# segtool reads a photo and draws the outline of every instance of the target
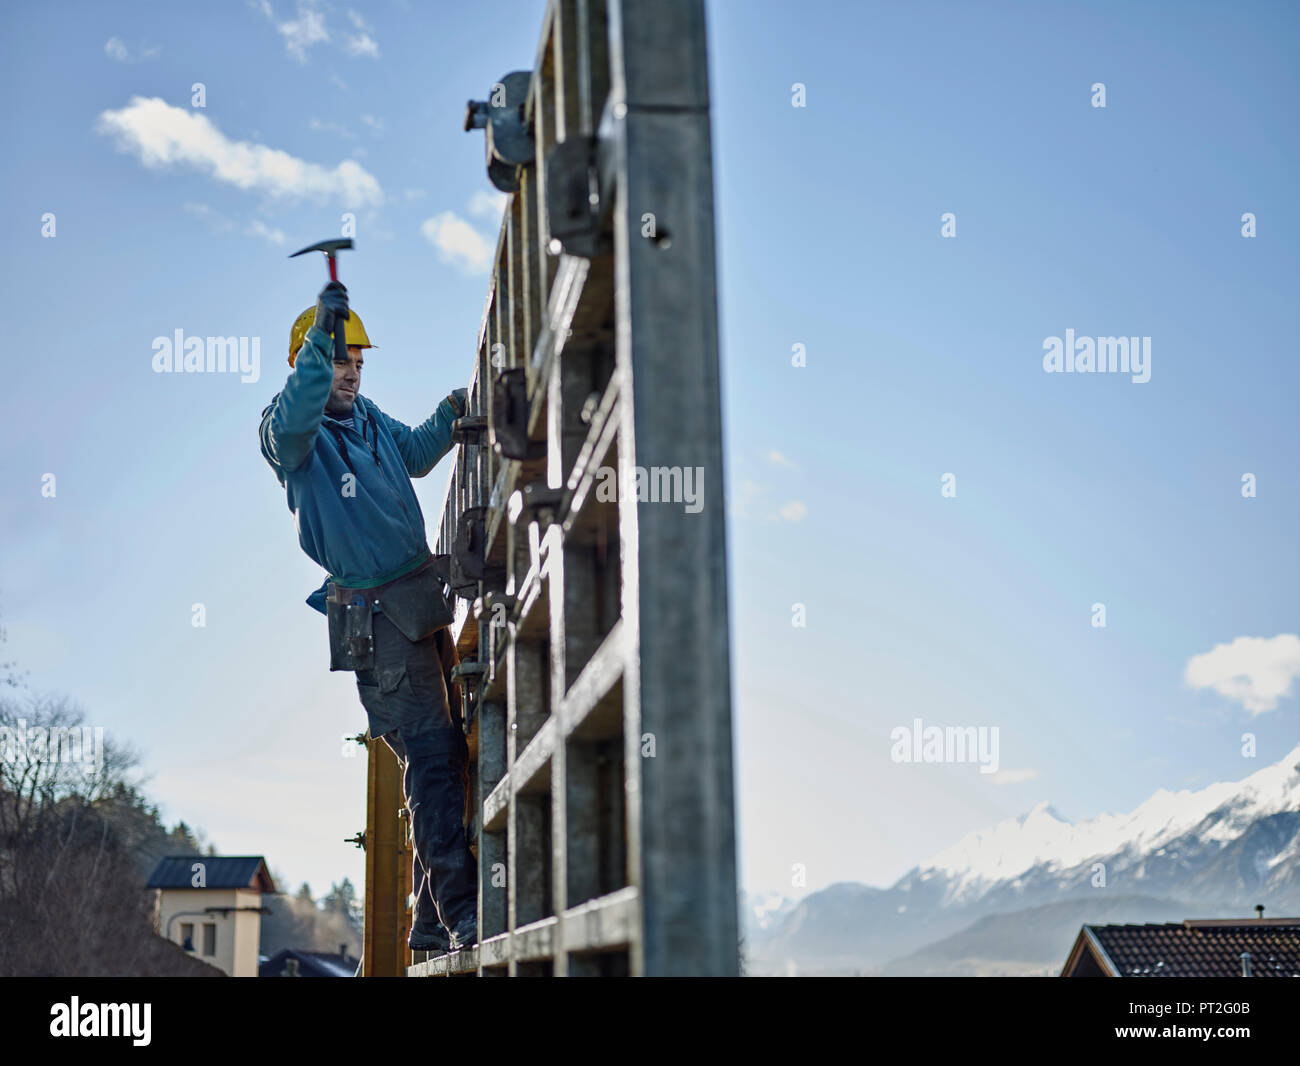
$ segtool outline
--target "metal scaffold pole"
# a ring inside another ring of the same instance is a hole
[[[468,832],[480,865],[479,945],[411,965],[409,975],[735,975],[739,968],[723,473],[707,51],[702,0],[551,0],[533,69],[509,74],[466,111],[466,129],[484,129],[489,179],[508,196],[478,341],[467,415],[456,423],[455,467],[435,538],[456,603],[458,705],[475,770]],[[392,922],[372,899],[368,860],[367,921]]]

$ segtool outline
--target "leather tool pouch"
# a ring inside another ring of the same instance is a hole
[[[370,589],[347,589],[329,583],[326,600],[332,670],[366,671],[374,668],[373,612],[375,605],[409,641],[415,642],[426,638],[454,620],[454,614],[443,593],[447,577],[439,569],[436,558],[412,573],[385,585]]]
[[[345,603],[337,602],[333,595],[327,597],[327,614],[330,649],[330,670],[364,671],[374,668],[373,609],[370,601],[355,593],[352,598],[353,602]]]
[[[454,621],[454,614],[443,594],[445,576],[438,572],[433,560],[416,571],[378,590],[375,597],[381,611],[407,639],[413,642],[421,640]]]

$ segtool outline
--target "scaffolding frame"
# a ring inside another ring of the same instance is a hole
[[[496,248],[469,396],[433,551],[445,560],[456,605],[459,709],[469,741],[474,781],[469,832],[479,865],[479,946],[411,964],[407,975],[736,975],[739,971],[725,527],[707,53],[702,0],[550,0],[519,120],[532,145],[526,161],[494,166],[494,182],[512,187]],[[507,126],[495,129],[497,149],[508,157]],[[510,80],[494,86],[499,106]]]

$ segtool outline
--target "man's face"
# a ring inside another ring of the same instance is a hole
[[[332,416],[345,418],[350,414],[359,390],[360,378],[363,362],[362,356],[363,348],[351,346],[347,347],[348,358],[347,362],[333,361],[334,374],[331,392],[326,407],[326,412]]]

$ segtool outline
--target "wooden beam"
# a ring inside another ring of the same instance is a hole
[[[410,854],[405,825],[398,813],[403,806],[400,765],[396,756],[385,742],[371,738],[367,740],[368,755],[365,898],[362,974],[368,977],[401,976],[405,971],[408,952],[405,944],[410,927],[404,903],[411,890]]]

